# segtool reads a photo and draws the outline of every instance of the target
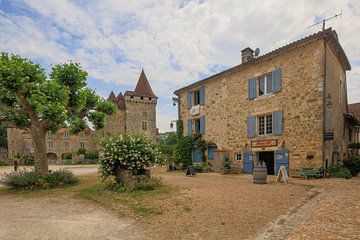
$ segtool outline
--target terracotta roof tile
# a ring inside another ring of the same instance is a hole
[[[108,101],[113,103],[117,105],[119,109],[123,110],[127,109],[126,108],[125,100],[121,92],[119,93],[117,97],[115,95],[113,91],[112,90],[107,100]]]
[[[354,117],[359,121],[360,121],[360,102],[357,103],[349,104],[348,105],[348,113]]]
[[[148,80],[145,74],[143,68],[142,70],[139,78],[134,92],[136,96],[137,95],[151,97],[156,97],[156,96],[153,92],[150,85]]]

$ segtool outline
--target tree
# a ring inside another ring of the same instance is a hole
[[[159,144],[158,144],[161,151],[161,152],[167,156],[172,156],[174,148],[178,140],[177,135],[177,133],[173,132],[165,132],[162,139],[160,139]]]
[[[104,127],[104,119],[106,114],[114,114],[117,106],[102,99],[96,95],[94,91],[86,86],[87,73],[81,67],[78,63],[70,62],[54,65],[48,79],[45,71],[41,66],[19,56],[6,53],[2,53],[0,57],[0,122],[5,121],[12,124],[18,128],[28,128],[32,134],[35,162],[35,171],[39,174],[48,174],[48,165],[46,153],[45,135],[49,131],[54,132],[64,126],[69,126],[71,133],[78,133],[84,130],[88,127],[87,123],[91,121],[96,130]]]

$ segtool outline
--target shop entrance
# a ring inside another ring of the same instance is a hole
[[[266,165],[267,170],[267,174],[270,175],[274,175],[274,151],[265,151],[263,152],[258,152],[258,162]]]

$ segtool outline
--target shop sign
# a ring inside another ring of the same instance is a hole
[[[270,147],[274,147],[278,146],[278,140],[276,139],[268,139],[270,140],[265,140],[251,141],[251,147],[253,148]]]

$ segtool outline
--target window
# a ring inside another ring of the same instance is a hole
[[[148,129],[148,125],[147,121],[142,121],[142,130],[145,131]]]
[[[64,132],[64,139],[67,139],[68,137],[68,132],[66,132],[68,131]]]
[[[195,126],[194,131],[195,129],[195,134],[200,134],[200,119],[195,119]]]
[[[199,105],[200,103],[200,95],[199,90],[195,90],[197,91],[193,91],[193,106]]]
[[[242,156],[241,153],[236,153],[235,155],[235,159],[236,161],[240,161]]]
[[[53,142],[48,142],[48,147],[50,151],[53,147]]]
[[[259,135],[268,135],[273,133],[273,121],[271,113],[270,115],[260,116],[258,118],[258,131]]]
[[[258,78],[258,87],[259,85],[258,92],[258,96],[266,95],[272,93],[273,91],[273,80],[272,73],[268,73],[270,74],[267,74]]]
[[[146,118],[147,116],[147,112],[145,111],[143,111],[143,117]]]
[[[84,138],[84,132],[80,132],[79,135],[80,138]]]
[[[53,132],[49,131],[47,133],[48,138],[52,138],[52,133]]]
[[[80,145],[81,148],[85,148],[85,143],[83,142],[81,142]]]

